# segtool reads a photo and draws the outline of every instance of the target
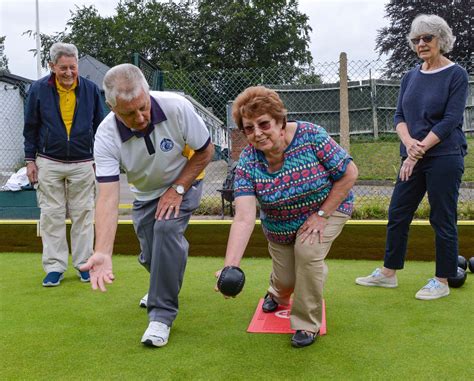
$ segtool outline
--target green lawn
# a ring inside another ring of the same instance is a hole
[[[461,289],[454,289],[449,297],[429,302],[415,300],[414,294],[434,272],[434,262],[408,262],[407,267],[399,276],[399,289],[368,289],[354,284],[354,277],[368,274],[378,263],[367,261],[329,260],[330,273],[326,289],[327,318],[328,334],[311,347],[297,350],[290,346],[289,335],[247,334],[246,330],[259,298],[264,294],[271,265],[269,259],[246,259],[241,263],[248,279],[243,292],[237,299],[226,300],[213,291],[214,281],[213,274],[222,264],[222,258],[190,258],[180,299],[180,313],[173,327],[168,347],[150,350],[140,344],[140,338],[147,325],[146,311],[138,307],[138,301],[147,290],[147,275],[133,256],[116,256],[114,260],[116,280],[107,293],[92,292],[87,284],[81,284],[73,271],[69,270],[60,288],[41,288],[42,271],[40,254],[0,253],[2,272],[1,283],[0,356],[2,360],[0,379],[5,380],[311,380],[319,379],[349,380],[425,380],[434,379],[464,380],[472,378],[472,361],[474,354],[472,339],[472,318],[474,314],[474,277],[469,274],[467,283]]]
[[[399,150],[399,142],[390,138],[390,141],[366,142],[355,141],[351,143],[351,154],[359,169],[359,180],[395,180],[400,163]],[[474,181],[474,138],[470,137],[468,139],[468,149],[469,153],[465,158],[465,172],[463,178],[464,181]]]

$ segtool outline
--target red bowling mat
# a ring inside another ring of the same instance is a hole
[[[287,306],[280,305],[277,310],[271,313],[264,313],[262,310],[263,298],[261,298],[248,328],[246,332],[253,333],[275,333],[279,334],[288,333],[294,333],[295,331],[290,328],[290,319],[289,319],[291,308],[291,303]],[[322,324],[320,330],[320,335],[326,335],[326,320],[325,303],[323,299],[323,305]]]

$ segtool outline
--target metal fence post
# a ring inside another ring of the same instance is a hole
[[[350,152],[349,122],[349,109],[348,86],[347,61],[347,55],[344,51],[340,55],[339,65],[340,91],[340,143],[343,148],[348,152]]]

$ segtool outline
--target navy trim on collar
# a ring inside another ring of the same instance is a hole
[[[149,126],[145,132],[137,131],[133,131],[127,127],[115,116],[116,123],[122,142],[125,142],[135,136],[138,138],[149,136],[154,129],[155,125],[166,120],[167,120],[166,116],[157,101],[150,95],[151,107],[151,118]]]
[[[150,95],[151,105],[151,122],[154,126],[155,125],[166,120],[167,120],[166,116],[158,103],[155,98]]]

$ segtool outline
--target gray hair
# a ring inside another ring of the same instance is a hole
[[[105,99],[110,106],[115,107],[117,103],[117,97],[125,101],[130,101],[140,96],[142,91],[149,93],[149,86],[142,72],[138,67],[131,64],[121,64],[119,65],[115,66],[108,71],[104,77],[103,84],[105,95]]]
[[[50,56],[51,62],[56,65],[58,61],[62,56],[73,57],[78,61],[78,50],[75,45],[66,43],[57,42],[52,45],[50,49]]]
[[[451,29],[444,19],[436,15],[419,14],[412,22],[410,32],[407,37],[411,49],[416,52],[416,48],[410,39],[423,35],[431,34],[438,38],[440,50],[442,54],[449,53],[452,49],[456,38],[453,34]]]

